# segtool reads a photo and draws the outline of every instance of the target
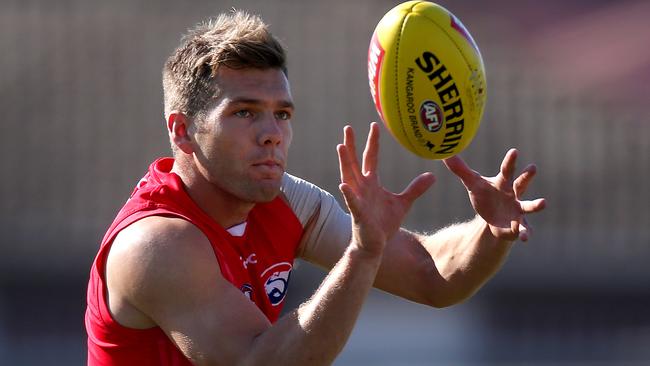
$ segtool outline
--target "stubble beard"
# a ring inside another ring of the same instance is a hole
[[[243,202],[255,204],[256,203],[264,203],[272,201],[279,195],[282,181],[282,175],[277,179],[256,179],[248,176],[238,179],[234,178],[221,185],[222,189],[228,192],[235,197]]]

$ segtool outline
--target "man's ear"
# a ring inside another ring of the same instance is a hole
[[[193,149],[191,137],[188,133],[189,125],[189,119],[184,113],[177,111],[172,111],[167,118],[167,126],[170,139],[180,150],[187,154],[193,154]]]

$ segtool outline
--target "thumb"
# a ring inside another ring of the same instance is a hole
[[[448,169],[461,180],[462,183],[467,187],[471,186],[472,184],[480,175],[479,173],[471,169],[460,156],[456,155],[454,156],[443,160],[443,162]]]
[[[398,195],[404,199],[410,204],[418,198],[428,190],[434,183],[436,179],[432,173],[428,172],[420,175],[411,181],[409,185]]]

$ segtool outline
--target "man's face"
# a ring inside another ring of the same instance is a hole
[[[222,193],[248,203],[270,201],[277,196],[286,164],[288,150],[292,136],[290,121],[293,113],[293,103],[287,78],[280,69],[232,69],[220,66],[217,76],[220,87],[220,95],[211,105],[203,121],[197,121],[196,132],[195,162],[201,174]]]

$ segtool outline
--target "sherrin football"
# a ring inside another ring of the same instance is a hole
[[[481,54],[473,38],[458,18],[441,6],[427,1],[408,1],[393,8],[380,20],[373,34],[368,53],[368,73],[371,95],[378,113],[386,126],[397,140],[410,151],[424,158],[433,159],[444,159],[457,154],[467,147],[475,135],[482,117],[486,96],[485,72]]]

